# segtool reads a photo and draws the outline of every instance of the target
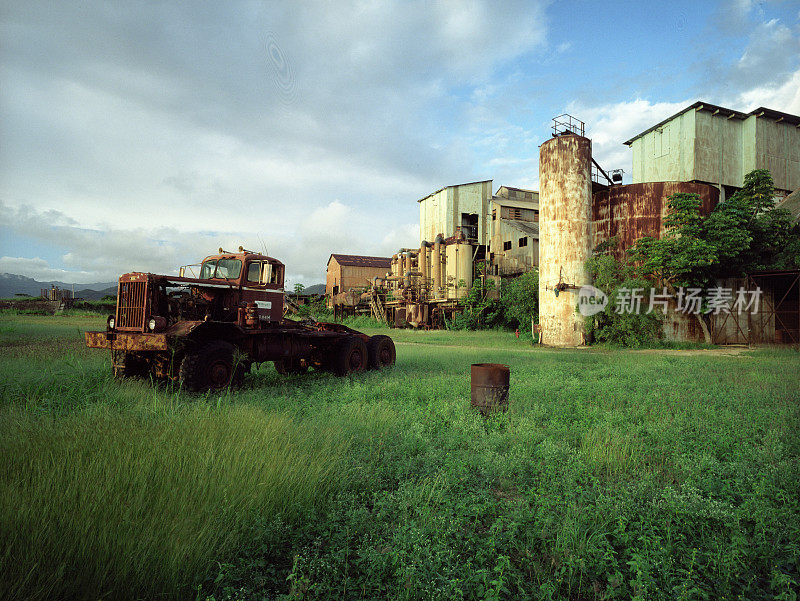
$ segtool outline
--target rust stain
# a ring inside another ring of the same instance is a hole
[[[540,317],[543,344],[558,346],[577,346],[584,343],[585,327],[583,317],[576,312],[578,287],[589,283],[585,265],[591,253],[592,188],[591,173],[591,141],[584,137],[570,134],[556,137],[544,142],[540,149],[539,173],[540,177],[540,281],[539,285]]]
[[[613,187],[594,193],[592,204],[592,248],[616,235],[618,243],[614,253],[616,257],[621,259],[627,250],[641,237],[648,236],[659,238],[664,234],[664,219],[667,213],[668,197],[676,193],[693,193],[699,195],[702,201],[701,214],[708,215],[719,201],[719,190],[715,187],[707,184],[688,182],[650,182]]]
[[[86,346],[92,348],[111,348],[111,341],[108,339],[107,332],[103,331],[102,332],[96,331],[87,331],[85,334]]]
[[[131,332],[117,332],[109,334],[105,331],[101,332],[85,332],[87,347],[94,348],[109,348],[114,350],[135,351],[163,351],[169,348],[166,334],[146,334]]]

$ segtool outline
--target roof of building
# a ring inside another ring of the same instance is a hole
[[[497,194],[500,190],[504,188],[508,190],[511,190],[525,192],[529,192],[533,193],[538,194],[538,191],[530,189],[525,189],[509,186],[503,185],[498,188]]]
[[[711,111],[714,115],[720,114],[729,119],[736,119],[743,120],[751,116],[767,118],[779,121],[785,121],[796,126],[800,123],[800,116],[778,111],[764,107],[759,107],[748,113],[742,112],[700,101],[698,101],[685,108],[635,136],[623,144],[631,146],[633,141],[661,127],[673,119],[691,110],[702,110]]]
[[[328,265],[330,264],[331,259],[336,259],[336,262],[341,266],[373,267],[378,268],[387,268],[391,267],[391,258],[387,257],[364,256],[341,254],[331,254],[329,258]]]
[[[506,219],[501,219],[502,223],[527,235],[539,238],[539,224],[536,222],[523,222],[518,220]]]
[[[539,209],[539,202],[538,197],[535,199],[511,199],[501,196],[492,196],[492,203],[501,206],[529,209],[535,210]]]
[[[795,221],[800,221],[800,189],[797,189],[787,196],[777,204],[776,208],[782,209],[788,211],[792,220]]]
[[[433,192],[416,201],[421,202],[434,195],[446,189],[455,187],[475,184],[488,182],[492,182],[492,179],[485,180],[481,180],[459,184],[445,186]]]

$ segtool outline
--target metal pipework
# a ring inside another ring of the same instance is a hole
[[[427,250],[423,243],[419,249],[418,260],[418,269],[423,280],[423,285],[425,280],[427,280],[428,274]]]
[[[404,269],[403,271],[407,273],[413,270],[413,266],[412,253],[410,252],[406,252],[405,254],[404,252],[405,258],[405,262]]]
[[[442,294],[442,281],[441,274],[442,270],[441,247],[440,237],[437,237],[433,247],[431,258],[434,295],[436,299],[440,299]]]

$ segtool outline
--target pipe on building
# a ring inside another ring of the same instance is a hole
[[[433,246],[431,258],[432,273],[433,281],[434,295],[436,299],[440,299],[442,292],[442,285],[441,272],[442,268],[441,249],[441,236],[437,236]]]

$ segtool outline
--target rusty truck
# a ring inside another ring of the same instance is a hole
[[[113,374],[119,378],[146,376],[178,382],[189,391],[217,390],[239,385],[252,365],[272,361],[280,374],[303,374],[311,367],[341,376],[369,369],[387,368],[395,364],[396,352],[392,338],[383,335],[369,336],[338,323],[319,322],[310,317],[298,321],[284,315],[284,265],[280,260],[239,247],[239,252],[228,252],[220,248],[218,254],[207,256],[199,265],[182,267],[176,276],[138,272],[126,273],[119,278],[116,311],[108,317],[106,330],[85,333],[87,347],[111,350]]]

